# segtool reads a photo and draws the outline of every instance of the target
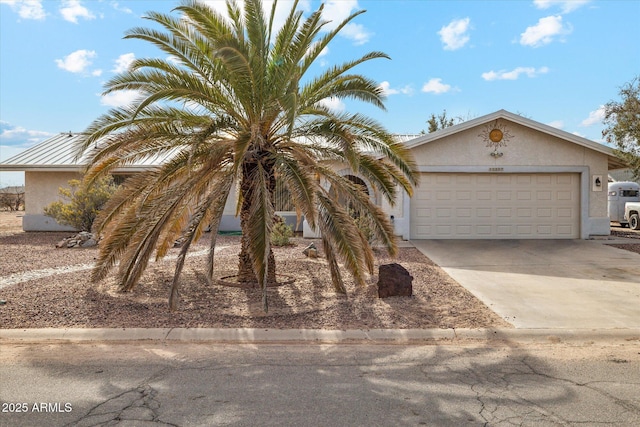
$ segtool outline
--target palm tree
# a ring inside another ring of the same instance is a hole
[[[322,19],[322,6],[305,19],[295,3],[281,29],[273,28],[276,2],[267,17],[259,0],[246,0],[242,11],[233,0],[227,0],[228,19],[199,1],[184,1],[176,9],[181,17],[149,12],[147,18],[163,27],[165,31],[134,27],[125,37],[148,41],[168,55],[170,59],[137,59],[127,71],[106,82],[105,93],[134,89],[142,95],[129,107],[111,110],[91,123],[77,152],[94,149],[86,177],[87,183],[117,167],[160,154],[170,159],[160,167],[137,174],[126,181],[98,218],[95,229],[105,237],[91,278],[99,281],[119,262],[118,280],[123,290],[130,290],[138,281],[155,249],[157,257],[163,257],[181,234],[185,241],[177,261],[169,302],[172,311],[177,307],[179,278],[188,249],[207,227],[217,231],[228,195],[235,184],[239,190],[238,205],[242,233],[237,280],[254,283],[261,288],[266,311],[266,285],[276,281],[276,264],[269,240],[274,220],[274,194],[277,176],[287,188],[299,215],[304,215],[310,226],[321,231],[323,246],[336,290],[345,292],[338,259],[361,285],[367,271],[373,274],[373,257],[371,248],[344,206],[338,204],[336,194],[371,217],[375,234],[393,255],[396,251],[391,224],[379,207],[355,184],[336,173],[330,164],[341,161],[369,181],[373,188],[392,203],[399,188],[411,193],[415,180],[414,165],[407,150],[379,124],[363,115],[332,112],[323,102],[330,99],[355,99],[384,109],[382,91],[373,80],[349,72],[358,65],[387,55],[378,51],[328,69],[314,78],[307,75],[312,64],[341,29],[362,12],[352,14],[333,30],[320,34],[326,24]],[[213,232],[205,276],[212,280],[216,239]]]

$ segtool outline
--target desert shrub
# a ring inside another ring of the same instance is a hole
[[[375,235],[373,229],[370,217],[368,215],[362,214],[354,209],[350,209],[349,212],[350,216],[354,219],[356,226],[366,239],[370,245],[374,245],[377,240]]]
[[[68,180],[69,188],[59,187],[59,195],[67,202],[59,201],[53,202],[44,209],[45,215],[52,217],[59,223],[65,225],[69,225],[79,231],[91,231],[93,223],[99,212],[106,203],[115,192],[117,188],[113,181],[113,177],[109,176],[98,179],[92,186],[87,188],[80,180]]]
[[[286,224],[285,219],[279,216],[276,216],[274,226],[271,235],[271,244],[274,246],[286,246],[291,244],[290,239],[294,234],[291,226]]]

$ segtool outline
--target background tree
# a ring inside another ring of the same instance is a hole
[[[321,34],[326,23],[322,18],[323,5],[304,19],[295,1],[281,29],[273,28],[277,2],[266,16],[259,0],[245,0],[243,10],[233,1],[227,1],[228,19],[199,1],[185,1],[177,7],[178,17],[152,12],[146,17],[163,30],[134,28],[125,37],[150,42],[163,52],[162,57],[135,60],[128,71],[106,82],[105,93],[127,90],[139,91],[141,97],[129,107],[114,109],[91,124],[77,152],[81,153],[97,144],[86,178],[88,183],[112,169],[152,155],[167,155],[169,159],[164,166],[137,174],[126,181],[96,221],[97,230],[106,231],[92,278],[99,281],[119,260],[118,281],[125,291],[135,286],[154,251],[162,258],[179,235],[185,240],[178,258],[169,300],[171,309],[177,308],[179,279],[188,248],[208,228],[217,231],[232,185],[238,185],[238,206],[242,231],[237,280],[263,288],[263,307],[267,310],[266,285],[276,280],[276,267],[269,237],[274,226],[274,196],[277,176],[285,186],[299,215],[303,214],[312,228],[320,230],[334,288],[345,293],[339,259],[360,285],[374,267],[373,251],[338,197],[371,216],[373,232],[393,256],[397,249],[390,220],[361,188],[335,172],[331,165],[343,161],[357,174],[364,177],[377,192],[393,204],[398,187],[410,193],[415,182],[414,165],[408,152],[383,126],[363,115],[332,111],[326,101],[352,99],[383,108],[383,92],[378,83],[350,71],[357,65],[388,56],[376,51],[340,65],[336,65],[315,76],[308,75],[312,65],[338,33],[361,12],[353,14],[331,30]],[[205,276],[212,280],[216,238],[213,232]]]
[[[60,224],[64,225],[68,225],[79,231],[85,231],[90,232],[94,222],[100,211],[115,192],[117,187],[114,185],[112,176],[103,176],[93,182],[89,186],[85,186],[80,180],[68,180],[69,188],[59,188],[59,195],[67,202],[57,201],[52,203],[44,208],[45,215],[52,217]]]
[[[10,211],[15,211],[24,210],[25,195],[25,191],[24,186],[11,186],[0,189],[0,209],[6,209]]]
[[[432,113],[430,118],[427,121],[428,127],[427,131],[421,130],[421,134],[432,133],[445,128],[453,126],[460,123],[465,120],[461,117],[448,117],[445,109],[443,112],[437,116]]]
[[[633,171],[636,179],[640,177],[640,75],[622,87],[619,93],[621,100],[608,102],[605,106],[605,115],[604,122],[607,127],[603,131],[603,136],[607,142],[617,147],[617,153],[620,158],[626,162]]]

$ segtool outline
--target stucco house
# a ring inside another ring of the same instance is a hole
[[[405,239],[582,239],[611,233],[607,210],[607,182],[610,171],[625,167],[609,147],[504,110],[501,110],[430,134],[398,137],[413,152],[420,174],[420,184],[411,198],[402,193],[393,208],[371,190],[369,194],[391,216],[397,234]],[[0,171],[25,171],[26,209],[23,225],[24,231],[61,230],[60,225],[43,214],[43,207],[57,199],[58,187],[65,186],[69,179],[80,178],[85,162],[74,160],[72,146],[78,135],[62,134],[51,138],[0,164]],[[236,195],[232,194],[227,202],[222,229],[239,229],[239,221],[234,216]],[[163,161],[156,158],[115,171],[116,175],[129,175]],[[362,179],[342,165],[336,165],[336,170],[355,179]],[[305,229],[305,235],[313,236],[313,230]]]

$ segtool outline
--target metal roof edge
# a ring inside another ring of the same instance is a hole
[[[29,172],[36,172],[55,171],[59,172],[64,171],[83,172],[87,165],[19,165],[21,164],[13,165],[0,164],[0,171]]]

